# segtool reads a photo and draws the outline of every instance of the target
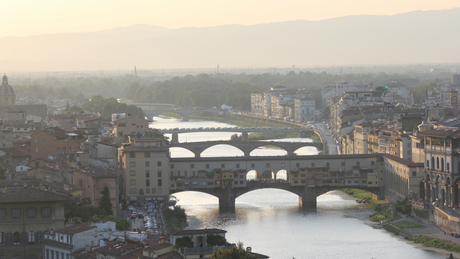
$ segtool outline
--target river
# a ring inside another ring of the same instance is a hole
[[[247,193],[237,199],[235,213],[219,213],[217,198],[203,193],[195,192],[185,192],[174,194],[180,200],[177,204],[184,208],[188,217],[189,229],[204,228],[220,228],[228,231],[226,236],[228,241],[233,243],[242,242],[246,246],[251,246],[253,252],[265,254],[274,259],[333,258],[444,258],[448,256],[430,251],[383,230],[374,229],[367,225],[368,215],[374,211],[356,203],[353,198],[339,191],[333,191],[317,197],[317,210],[299,210],[297,196],[286,191],[274,189],[265,189]],[[164,128],[233,127],[233,125],[217,122],[193,120],[185,122],[179,120],[156,117],[150,127]],[[214,140],[228,140],[233,133],[217,132],[213,133],[188,133],[179,135],[179,142],[187,142]],[[242,152],[230,146],[217,146],[204,151],[202,157],[231,156],[243,156]],[[253,151],[250,155],[286,155],[285,151],[277,149],[263,148]],[[193,153],[177,148],[171,148],[171,157],[193,157]],[[299,149],[296,153],[300,155],[317,154],[316,149],[310,147]],[[310,142],[309,138],[298,138],[294,139],[284,139],[281,141],[297,141]]]

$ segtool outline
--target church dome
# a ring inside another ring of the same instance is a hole
[[[0,88],[0,95],[15,95],[13,88],[8,84],[8,79],[5,73],[2,79],[2,84]]]

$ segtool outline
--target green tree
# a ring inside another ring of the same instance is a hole
[[[92,205],[90,198],[85,198],[78,196],[73,199],[75,200],[67,201],[64,205],[65,218],[67,222],[71,219],[75,219],[76,222],[80,221],[83,222],[90,222],[94,216],[105,214],[97,207]]]
[[[82,108],[74,105],[64,112],[66,114],[82,113],[84,112]]]
[[[194,246],[194,242],[193,242],[191,237],[187,236],[184,237],[176,239],[176,243],[175,247],[178,248],[182,248],[186,247],[189,248],[193,248]]]
[[[109,186],[104,186],[103,190],[101,190],[102,197],[101,198],[99,204],[99,208],[107,215],[113,215],[112,204],[110,200],[110,191],[108,187]]]
[[[222,249],[220,248],[214,251],[210,258],[211,259],[254,259],[257,257],[256,256],[246,251],[240,247],[235,246],[231,248],[226,248]]]
[[[227,241],[224,236],[218,235],[207,235],[206,239],[207,245],[208,246],[219,246],[228,245]]]
[[[70,104],[68,101],[66,105],[65,111],[68,111],[70,108]]]

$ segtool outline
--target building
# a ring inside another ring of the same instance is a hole
[[[69,258],[72,253],[83,250],[87,247],[93,247],[99,244],[99,240],[105,239],[108,235],[116,230],[115,222],[109,222],[91,224],[85,223],[75,224],[68,227],[57,229],[59,230],[52,230],[45,232],[42,240],[43,246],[43,259],[61,258],[59,259]]]
[[[81,146],[85,139],[83,135],[71,132],[66,132],[59,128],[48,128],[31,134],[31,155],[36,158],[37,157],[44,157],[53,156],[61,154],[68,154],[74,151]]]
[[[294,113],[295,121],[304,122],[309,121],[313,121],[316,119],[315,116],[315,100],[308,98],[295,98],[294,101],[294,109],[295,109]]]
[[[393,193],[401,198],[409,197],[410,198],[415,198],[420,197],[421,191],[424,189],[422,180],[424,179],[423,163],[416,163],[391,155],[387,154],[383,155],[384,163],[384,176],[386,189],[393,192]]]
[[[169,169],[169,147],[166,146],[166,139],[158,137],[153,137],[149,136],[133,137],[129,137],[129,144],[125,145],[119,149],[119,159],[120,165],[123,175],[123,197],[128,201],[141,203],[153,200],[162,200],[169,196],[169,177],[168,173]]]
[[[29,186],[25,183],[23,186],[11,187],[4,186],[0,187],[0,256],[7,258],[13,258],[17,257],[24,258],[29,258],[34,255],[37,258],[41,258],[42,252],[41,240],[45,231],[63,228],[65,219],[64,214],[64,203],[72,199],[68,194],[49,190],[42,186]]]
[[[145,119],[134,116],[129,116],[113,121],[114,126],[113,129],[113,135],[115,144],[120,145],[127,142],[129,136],[140,135],[144,134],[149,132],[149,121]]]

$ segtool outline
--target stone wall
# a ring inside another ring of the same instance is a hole
[[[434,215],[434,219],[437,226],[444,231],[448,233],[454,232],[455,233],[460,233],[460,218],[450,215],[440,209],[436,207],[435,208]]]

